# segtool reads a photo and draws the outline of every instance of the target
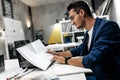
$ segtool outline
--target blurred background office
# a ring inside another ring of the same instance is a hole
[[[71,28],[66,28],[68,32],[73,32],[68,34],[64,33],[63,28],[62,30],[61,24],[64,24],[68,26],[70,26],[70,23],[68,16],[67,17],[66,7],[70,2],[79,1],[77,0],[0,0],[0,55],[4,55],[5,60],[6,59],[10,59],[15,58],[16,54],[15,53],[15,42],[18,41],[23,41],[21,44],[23,43],[24,45],[27,44],[26,40],[28,40],[30,42],[35,41],[33,40],[39,39],[46,45],[59,43],[61,44],[69,42],[76,42],[76,38],[75,35],[79,35],[75,32],[78,32],[82,30],[84,31],[84,29],[78,30],[72,28],[74,26],[71,26]],[[105,16],[106,19],[114,20],[115,21],[120,25],[120,12],[118,9],[120,6],[119,4],[120,2],[119,0],[84,0],[88,2],[89,6],[90,6],[94,16]],[[54,25],[58,23],[60,23],[60,25],[58,26]],[[54,30],[56,30],[55,28],[57,27],[57,31]],[[69,24],[66,24],[67,21]],[[68,29],[69,29],[71,30],[68,31]],[[63,31],[63,34],[61,34],[62,32]]]

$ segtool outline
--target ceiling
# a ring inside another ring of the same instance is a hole
[[[55,3],[63,2],[68,1],[73,1],[71,0],[19,0],[21,1],[27,5],[33,7],[37,6],[50,4]]]

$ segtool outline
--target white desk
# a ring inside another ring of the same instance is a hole
[[[84,73],[87,72],[93,72],[89,69],[87,69],[83,68],[85,69],[82,68],[69,65],[54,63],[56,64],[54,64],[45,71],[39,70],[41,69],[36,69],[33,71],[27,74],[23,75],[18,79],[21,80],[51,80],[50,78],[54,78],[57,77],[61,80],[86,80]],[[18,65],[18,61],[16,61],[16,59],[14,60],[7,60],[7,63],[6,61],[5,66],[9,66],[4,68],[8,68],[9,69],[5,69],[5,71],[1,73],[0,74],[0,80],[6,80],[8,78],[13,77],[17,74],[21,74],[19,73],[23,72],[23,68],[22,70]],[[48,78],[50,79],[34,79],[36,78]],[[14,66],[14,68],[12,67],[10,66]],[[13,80],[15,79],[11,79],[9,80]],[[29,68],[28,73],[30,70]]]
[[[55,64],[53,65],[45,71],[37,70],[34,71],[22,77],[21,80],[36,80],[35,78],[40,78],[40,79],[37,79],[39,80],[43,80],[45,79],[41,79],[42,78],[48,78],[46,79],[45,80],[52,80],[52,79],[57,77],[61,80],[86,80],[84,73],[85,72],[93,72],[89,69],[85,69],[78,67],[76,67],[68,65]]]
[[[56,77],[54,70],[54,65],[49,68],[47,69],[49,70],[44,71],[38,70],[40,69],[35,69],[35,70],[25,75],[18,79],[19,80],[51,80],[51,78],[56,78],[57,77],[61,80],[86,80],[85,76],[83,72],[75,73],[76,74],[71,74],[67,75],[69,74],[65,75],[57,75]],[[6,71],[2,73],[0,73],[0,80],[7,80],[5,79],[16,74],[17,73],[18,75],[18,71],[20,74],[21,69],[17,69],[15,70],[6,72],[8,71]],[[40,79],[42,78],[48,78],[46,79]],[[13,80],[15,79],[10,79]]]
[[[40,71],[33,71],[33,72],[31,72],[30,74],[28,74],[21,78],[20,80],[36,80],[35,78],[38,77],[37,80],[51,80],[51,77],[53,78],[53,77],[56,77],[56,75],[53,74],[52,73],[49,73],[49,75],[47,75],[47,79],[43,79],[44,76],[41,77],[41,75],[46,74]],[[72,74],[73,75],[57,76],[60,80],[86,80],[84,73],[79,73],[79,74]],[[46,75],[45,76],[46,77]],[[49,77],[48,76],[49,76]],[[40,77],[40,78],[39,78]],[[42,79],[41,78],[42,78]],[[49,79],[48,79],[49,78]]]

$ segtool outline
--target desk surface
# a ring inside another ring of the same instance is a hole
[[[42,79],[34,79],[37,78],[49,78],[47,79],[46,80],[51,80],[50,78],[59,78],[61,80],[86,80],[84,73],[87,72],[93,72],[89,69],[77,67],[71,65],[61,64],[56,63],[54,64],[47,69],[48,70],[43,71],[39,69],[33,69],[35,70],[31,72],[32,69],[30,69],[27,71],[25,72],[28,74],[22,74],[22,76],[18,79],[21,80],[40,80]],[[11,69],[8,70],[7,68],[5,72],[0,73],[0,80],[6,80],[6,78],[7,78],[13,77],[14,78],[10,80],[14,80],[15,75],[17,75],[18,78],[18,75],[16,74],[19,74],[24,71],[22,68],[18,67],[15,68],[11,70]],[[9,63],[11,64],[15,63],[13,62],[14,63]],[[10,65],[7,66],[11,67]],[[45,80],[45,79],[44,79],[41,80]],[[30,73],[27,73],[28,72]]]
[[[35,71],[31,72],[31,73],[24,76],[19,80],[36,80],[37,77],[37,80],[52,80],[54,78],[59,78],[59,80],[86,80],[84,73],[75,74],[62,76],[57,76],[52,73],[47,73],[47,74],[43,72],[39,71]],[[46,75],[43,75],[44,74]]]
[[[61,80],[86,80],[84,73],[85,72],[91,72],[91,70],[89,69],[77,67],[69,65],[59,64],[55,64],[53,65],[45,71],[37,70],[34,71],[22,77],[21,80],[35,80],[36,77],[38,80],[39,80],[38,78],[40,78],[40,79],[40,80],[41,80],[42,77],[43,78],[48,78],[44,80],[53,80],[52,79],[57,77],[58,78]],[[43,80],[45,79],[42,79]]]
[[[84,72],[77,73],[73,74],[59,75],[55,75],[55,71],[53,70],[56,68],[51,66],[48,70],[44,71],[39,70],[41,69],[36,69],[33,71],[27,74],[20,77],[19,80],[41,80],[42,77],[43,78],[48,78],[46,79],[42,79],[43,80],[52,80],[54,78],[59,78],[59,80],[86,80],[84,73]],[[16,75],[15,74],[17,73],[18,74],[17,72],[20,72],[21,70],[22,69],[18,70],[17,68],[17,70],[6,72],[0,73],[0,79],[5,80],[7,80],[5,79],[11,76],[14,76],[12,74]],[[30,68],[28,71],[31,70]],[[62,72],[64,72],[63,70]],[[12,80],[14,80],[13,78]]]

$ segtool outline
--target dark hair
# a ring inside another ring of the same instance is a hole
[[[72,9],[74,9],[78,14],[81,8],[82,9],[86,12],[86,14],[91,17],[92,17],[92,14],[90,9],[88,5],[85,1],[75,1],[77,2],[70,3],[67,8],[68,12],[69,11]]]

